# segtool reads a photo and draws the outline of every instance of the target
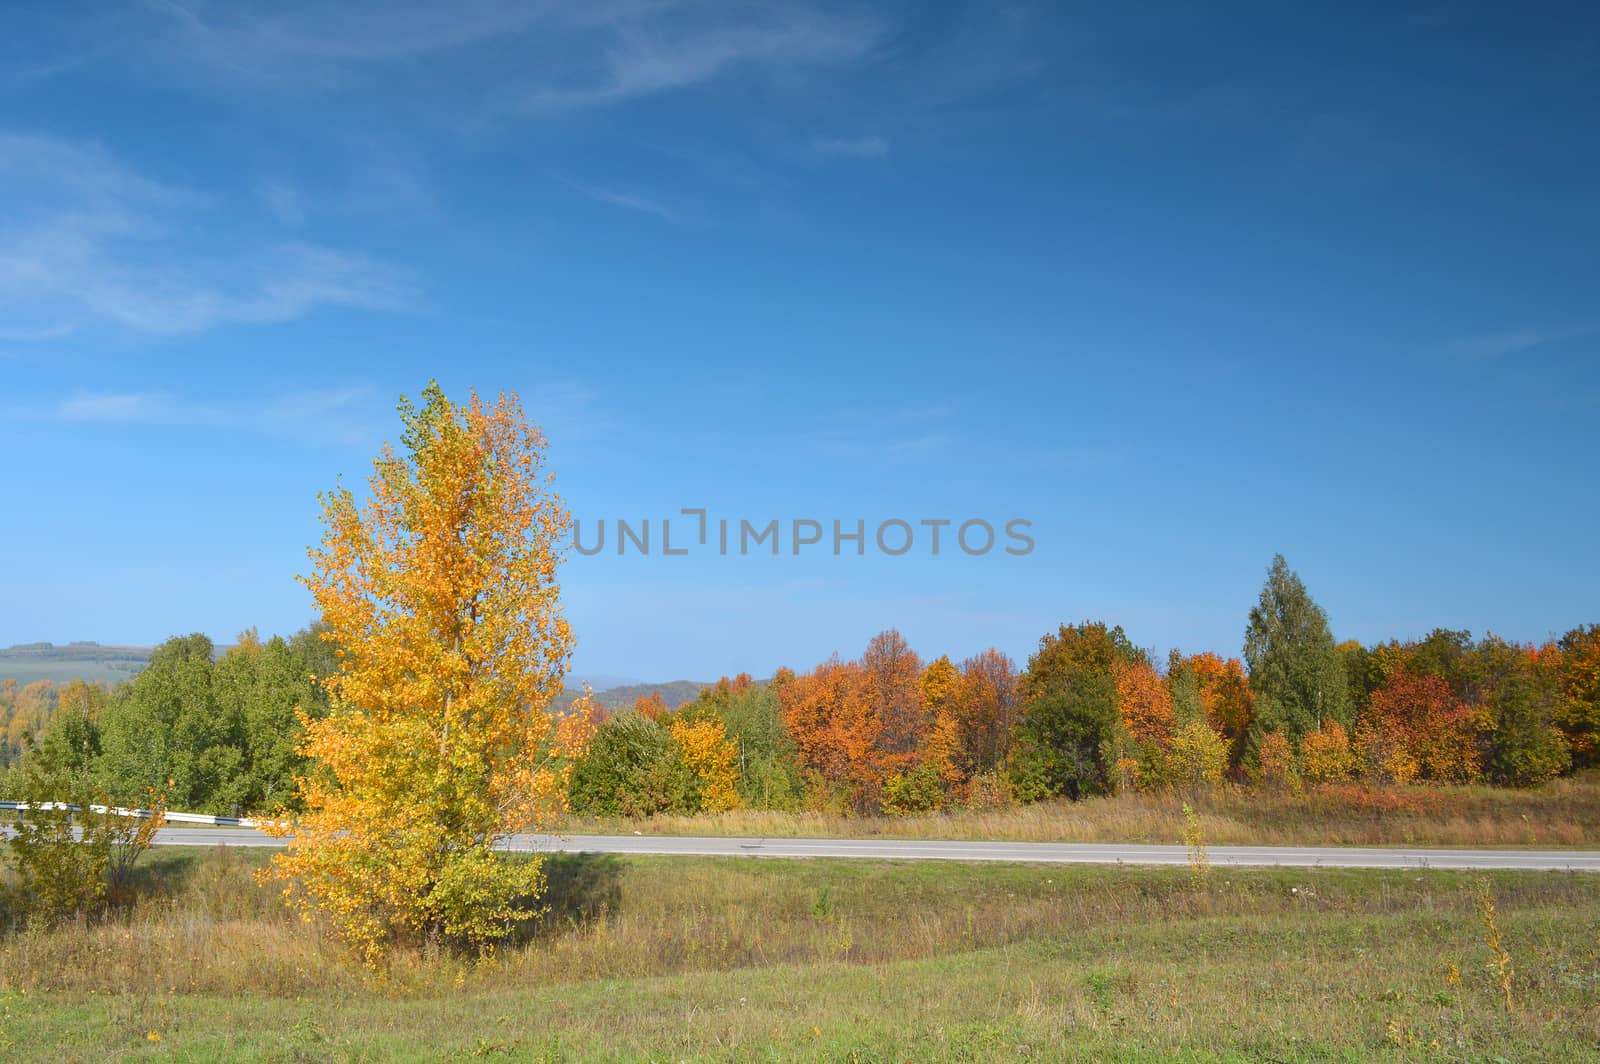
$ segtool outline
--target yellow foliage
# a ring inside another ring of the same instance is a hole
[[[1377,769],[1380,774],[1395,783],[1404,784],[1412,782],[1417,776],[1420,770],[1420,762],[1405,746],[1395,745],[1384,751],[1378,762]]]
[[[942,708],[935,712],[928,732],[924,737],[920,753],[922,763],[932,769],[936,773],[941,785],[946,791],[954,792],[965,782],[965,775],[960,768],[961,737],[959,723],[953,712],[946,708]]]
[[[308,813],[291,827],[289,849],[275,858],[268,875],[283,881],[285,898],[307,916],[320,911],[343,939],[377,965],[388,942],[400,937],[486,946],[536,911],[532,901],[542,881],[537,860],[506,861],[492,847],[507,834],[545,824],[563,807],[567,771],[593,726],[584,712],[553,719],[546,708],[560,691],[573,637],[560,609],[555,573],[570,518],[542,469],[544,438],[525,420],[514,396],[456,406],[432,383],[420,408],[402,399],[403,455],[386,446],[375,463],[366,504],[342,487],[322,497],[325,531],[305,582],[319,607],[340,664],[337,675],[323,680],[333,708],[321,721],[305,717],[301,752],[313,760],[313,770],[297,784]]]
[[[673,738],[679,747],[684,761],[697,781],[702,812],[721,812],[739,807],[740,797],[736,787],[738,775],[738,752],[727,736],[722,722],[714,717],[694,721],[674,720],[670,727]]]
[[[1339,722],[1330,718],[1322,724],[1318,730],[1307,735],[1302,744],[1302,759],[1304,776],[1315,782],[1337,781],[1349,778],[1355,766],[1355,754],[1350,744],[1347,732]]]
[[[921,690],[924,705],[931,713],[952,706],[958,694],[961,683],[961,674],[947,656],[941,656],[926,665],[921,678]]]
[[[1179,728],[1174,734],[1167,755],[1168,769],[1174,784],[1198,788],[1220,783],[1227,768],[1228,750],[1226,741],[1204,721],[1195,720]]]

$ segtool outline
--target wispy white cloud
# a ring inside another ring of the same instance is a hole
[[[242,432],[321,444],[365,445],[382,436],[392,406],[370,386],[347,386],[303,390],[244,398],[190,397],[167,391],[80,391],[55,400],[0,402],[0,416],[31,424],[120,426],[155,426],[224,432]],[[542,382],[522,391],[522,402],[529,417],[544,430],[553,444],[568,447],[612,436],[621,422],[598,402],[599,395],[580,380],[560,379]]]
[[[1456,344],[1457,349],[1469,356],[1486,360],[1496,359],[1568,340],[1577,339],[1600,334],[1600,323],[1589,322],[1527,327],[1482,335],[1462,340]]]
[[[16,328],[0,328],[0,342],[20,344],[32,344],[43,343],[64,338],[76,331],[76,323],[69,321],[62,321],[51,324]]]
[[[97,205],[118,204],[142,207],[169,207],[200,202],[204,198],[193,191],[149,179],[122,165],[96,143],[78,143],[42,135],[0,131],[0,179],[13,184],[47,185],[59,194],[89,201]]]
[[[306,219],[306,210],[298,188],[291,184],[280,181],[268,181],[261,184],[258,189],[258,195],[271,215],[284,225],[296,227],[303,225]]]
[[[55,408],[52,419],[67,423],[135,423],[161,420],[174,406],[167,396],[145,393],[125,393],[121,394],[80,394],[64,400]]]
[[[862,14],[846,15],[798,5],[681,3],[631,6],[591,27],[599,41],[598,61],[561,84],[544,84],[531,89],[519,100],[523,110],[540,111],[604,106],[656,93],[686,88],[715,80],[739,69],[787,69],[845,63],[863,58],[884,38],[887,26],[877,18]]]
[[[457,0],[449,4],[395,0],[358,0],[348,3],[275,4],[253,10],[177,0],[147,0],[145,7],[157,20],[156,28],[185,59],[223,74],[295,89],[327,87],[348,67],[410,58],[448,50],[527,29],[548,16],[557,5],[515,0]]]
[[[915,458],[954,448],[960,443],[957,406],[947,400],[938,399],[924,402],[912,402],[881,410],[847,408],[836,411],[829,421],[809,425],[792,443],[797,446],[817,449],[836,456],[851,458],[874,457]]]
[[[192,333],[227,324],[260,324],[293,320],[325,305],[390,310],[405,308],[412,296],[404,273],[362,254],[303,241],[246,238],[230,227],[212,196],[150,178],[95,145],[33,135],[0,133],[0,198],[9,208],[0,221],[0,332],[47,340],[90,321],[152,334]]]
[[[607,186],[565,178],[557,178],[559,182],[582,196],[600,203],[654,216],[671,223],[678,224],[689,220],[687,215],[673,208],[668,207],[653,199],[636,193],[623,191]]]
[[[337,4],[286,1],[252,9],[189,0],[146,0],[136,31],[185,62],[224,77],[291,92],[326,90],[344,83],[356,69],[515,39],[526,69],[559,70],[565,77],[511,93],[519,108],[545,110],[595,106],[712,80],[741,65],[785,67],[850,60],[868,51],[883,35],[881,22],[864,14],[840,14],[807,4],[769,0],[590,0],[582,5],[545,0],[460,0],[447,4],[423,0],[351,0]]]
[[[367,388],[353,387],[302,391],[261,399],[194,400],[163,392],[80,392],[52,404],[35,404],[12,411],[12,417],[33,422],[69,425],[160,426],[251,432],[321,443],[363,443],[369,436],[365,427],[372,422],[365,408],[373,393]]]
[[[887,157],[890,152],[890,144],[885,138],[873,135],[856,137],[819,137],[814,139],[812,143],[813,152],[822,157],[846,157],[866,159],[877,159]]]

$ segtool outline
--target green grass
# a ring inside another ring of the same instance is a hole
[[[553,915],[526,940],[485,965],[402,950],[381,981],[365,973],[313,929],[288,918],[247,873],[263,854],[186,850],[152,855],[138,906],[100,925],[27,932],[0,945],[0,1055],[9,1060],[588,1060],[1191,1060],[1195,1061],[1586,1060],[1600,1053],[1600,877],[1561,873],[1490,874],[1515,970],[1516,1011],[1507,1013],[1484,965],[1489,960],[1463,873],[1344,870],[1216,870],[1201,884],[1186,870],[750,859],[565,857],[550,860]]]

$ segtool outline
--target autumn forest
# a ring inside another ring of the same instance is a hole
[[[593,734],[569,773],[568,800],[574,812],[629,817],[753,808],[909,815],[956,807],[991,808],[1052,798],[1229,785],[1281,788],[1349,782],[1533,785],[1596,762],[1600,722],[1600,627],[1586,625],[1542,646],[1441,629],[1420,640],[1373,645],[1334,641],[1325,616],[1281,557],[1274,561],[1248,622],[1242,657],[1174,652],[1161,662],[1118,627],[1089,620],[1047,633],[1022,667],[994,648],[957,663],[946,656],[923,659],[895,629],[875,636],[857,659],[832,658],[803,673],[784,668],[770,679],[724,678],[677,707],[652,694],[617,712],[581,696],[566,711]],[[334,660],[314,627],[287,639],[246,633],[217,660],[204,636],[177,637],[156,650],[146,670],[114,690],[93,683],[0,685],[11,796],[22,796],[41,776],[88,772],[103,792],[129,804],[168,781],[171,807],[226,814],[295,808],[294,778],[305,772],[296,707],[316,718],[328,704],[316,678],[334,671]]]

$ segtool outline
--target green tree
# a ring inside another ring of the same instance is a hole
[[[1600,625],[1584,625],[1569,631],[1560,642],[1562,680],[1565,696],[1557,719],[1571,745],[1574,764],[1584,766],[1600,763]]]
[[[1061,625],[1057,633],[1044,635],[1037,650],[1030,658],[1021,682],[1021,696],[1025,702],[1033,700],[1066,683],[1081,673],[1110,676],[1118,665],[1149,664],[1146,653],[1133,645],[1120,626],[1109,627],[1101,621],[1085,621],[1076,625]]]
[[[802,786],[797,747],[784,722],[782,709],[775,684],[750,682],[745,676],[704,688],[698,698],[679,712],[690,717],[708,711],[722,720],[728,737],[738,752],[738,788],[742,804],[750,808],[799,809]]]
[[[23,765],[33,771],[31,775],[25,772],[18,776],[24,787],[44,781],[75,780],[88,782],[95,774],[102,751],[102,740],[97,714],[78,701],[74,700],[64,704],[53,716],[33,748],[24,756]]]
[[[662,813],[695,811],[696,789],[694,780],[669,729],[660,723],[630,711],[608,718],[597,730],[582,758],[573,767],[568,789],[569,806],[576,812],[604,816],[648,816]]]
[[[275,636],[263,644],[249,631],[218,662],[214,671],[214,693],[224,714],[241,722],[245,751],[237,772],[221,782],[213,802],[250,811],[301,808],[294,787],[295,776],[306,773],[309,763],[297,750],[303,729],[296,710],[315,720],[327,716],[328,702],[315,677],[317,668],[338,668],[323,652],[313,630],[307,630],[288,640]]]
[[[1347,728],[1353,725],[1348,675],[1333,639],[1325,611],[1313,601],[1302,582],[1279,553],[1272,562],[1257,605],[1251,610],[1244,640],[1243,654],[1257,701],[1258,729],[1283,729],[1295,744],[1327,719],[1337,720]]]
[[[1111,674],[1084,669],[1072,672],[1028,703],[1013,750],[1009,769],[1019,798],[1027,802],[1055,795],[1076,799],[1109,791],[1113,767],[1108,762],[1113,752],[1119,719],[1115,685]]]
[[[1470,631],[1436,628],[1420,641],[1402,645],[1406,670],[1414,674],[1435,676],[1445,681],[1458,698],[1469,703],[1482,703],[1487,693],[1485,687],[1490,681],[1484,657],[1474,643]]]
[[[1348,640],[1338,644],[1336,649],[1345,672],[1351,708],[1351,717],[1359,719],[1374,691],[1381,687],[1386,677],[1383,667],[1383,656],[1369,649],[1356,640]]]
[[[105,782],[114,799],[130,804],[139,801],[151,788],[164,789],[170,779],[169,802],[175,809],[227,813],[234,795],[230,785],[245,764],[246,744],[242,711],[219,701],[214,684],[213,643],[204,634],[171,638],[153,651],[149,665],[135,678],[125,697],[107,712],[104,726]]]
[[[1557,724],[1563,700],[1559,664],[1554,658],[1490,635],[1481,640],[1473,652],[1473,674],[1481,702],[1487,711],[1490,725],[1484,736],[1483,769],[1491,782],[1509,786],[1533,786],[1556,777],[1571,765],[1570,745]]]

